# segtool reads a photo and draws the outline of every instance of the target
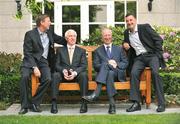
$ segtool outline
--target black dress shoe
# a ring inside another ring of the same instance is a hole
[[[165,110],[165,105],[158,105],[158,108],[155,110],[158,112],[164,112]]]
[[[83,103],[81,104],[80,113],[86,113],[88,109],[87,106],[87,104],[85,103]]]
[[[53,101],[52,104],[51,109],[51,113],[56,114],[58,112],[57,105],[56,101]]]
[[[115,114],[116,112],[116,108],[114,104],[110,104],[109,106],[109,110],[108,113],[111,114]]]
[[[28,110],[27,108],[25,108],[21,109],[18,113],[19,114],[25,114],[29,111]]]
[[[126,112],[132,112],[141,110],[141,106],[140,106],[139,102],[134,102],[131,106],[130,108],[126,109]]]
[[[81,97],[85,100],[89,102],[93,102],[98,99],[97,98],[97,97],[95,92],[94,91],[91,95],[87,96],[85,96]]]
[[[39,105],[32,104],[31,109],[33,112],[42,112],[42,111]]]

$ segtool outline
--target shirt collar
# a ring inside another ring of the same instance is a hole
[[[43,32],[42,33],[38,27],[37,29],[40,35],[42,35],[46,33],[48,31]]]
[[[68,50],[70,48],[75,49],[75,45],[71,46],[68,44],[67,45]]]
[[[104,44],[105,49],[107,49],[107,46],[109,46],[111,50],[112,46],[112,43],[111,43],[108,45]]]
[[[137,26],[138,28],[137,24],[136,24],[134,32],[130,32],[130,29],[129,31],[129,35],[130,33],[134,33],[138,32],[138,30]]]

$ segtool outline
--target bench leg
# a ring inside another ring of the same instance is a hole
[[[152,91],[148,90],[146,92],[146,108],[148,109],[151,103],[151,92]]]

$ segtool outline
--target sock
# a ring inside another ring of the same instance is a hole
[[[97,87],[95,91],[94,91],[97,97],[99,96],[102,88],[102,84],[97,84]]]
[[[115,102],[114,97],[109,97],[109,104],[115,104]]]

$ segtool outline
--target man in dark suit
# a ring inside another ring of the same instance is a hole
[[[114,82],[117,80],[123,82],[126,80],[125,77],[125,70],[128,64],[128,63],[127,59],[122,48],[114,45],[112,43],[112,31],[113,30],[106,28],[102,30],[102,39],[104,43],[104,44],[96,49],[94,53],[93,65],[95,70],[97,73],[96,80],[95,80],[97,83],[97,87],[95,91],[90,95],[89,96],[85,96],[84,99],[90,102],[95,100],[100,95],[101,89],[103,85],[106,85],[109,101],[109,109],[108,113],[110,114],[114,114],[116,113],[114,97],[115,96],[117,92],[114,86]]]
[[[140,75],[146,66],[150,66],[152,73],[152,80],[155,87],[156,94],[158,99],[158,105],[157,112],[161,112],[165,111],[165,102],[163,89],[162,80],[159,75],[158,72],[159,67],[161,66],[162,68],[166,66],[163,60],[162,53],[163,53],[162,48],[163,41],[161,37],[153,30],[149,24],[142,24],[137,25],[136,18],[131,14],[127,14],[125,19],[126,19],[127,28],[128,28],[124,33],[124,40],[123,47],[128,51],[129,67],[131,87],[130,90],[130,100],[133,101],[133,105],[125,111],[130,112],[141,110],[140,101],[139,81]]]
[[[19,114],[24,114],[28,112],[28,108],[30,108],[35,112],[41,112],[40,105],[43,96],[46,90],[50,83],[51,79],[51,71],[53,71],[54,65],[53,67],[54,57],[54,42],[61,43],[59,44],[66,45],[66,43],[65,39],[57,35],[53,32],[49,30],[50,25],[51,23],[50,19],[48,15],[43,14],[43,15],[38,16],[36,21],[37,27],[32,30],[26,32],[24,40],[23,49],[24,56],[21,68],[20,92],[21,110],[20,109]],[[30,99],[31,93],[29,85],[31,79],[31,75],[33,72],[35,76],[39,77],[40,83],[35,95]]]
[[[56,68],[56,73],[53,74],[53,79],[51,87],[52,93],[52,102],[51,113],[57,114],[56,113],[58,112],[57,105],[57,96],[59,92],[59,83],[63,82],[64,81],[69,82],[76,81],[79,83],[80,87],[80,92],[82,97],[86,95],[86,93],[88,90],[88,79],[86,70],[87,66],[86,51],[83,49],[75,45],[76,43],[77,34],[74,30],[70,29],[65,32],[65,37],[68,45],[61,48],[60,47],[57,53]],[[82,98],[81,103],[80,113],[84,113],[87,112],[87,104]]]

